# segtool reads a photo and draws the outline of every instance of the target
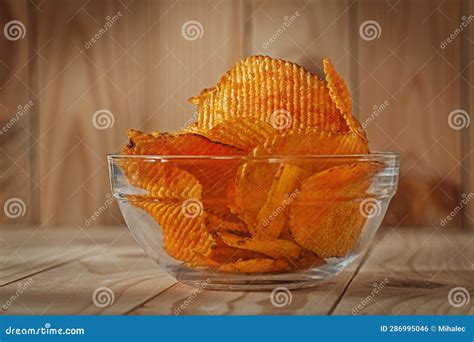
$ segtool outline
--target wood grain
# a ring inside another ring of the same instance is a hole
[[[349,69],[351,57],[348,53],[349,47],[350,12],[354,6],[354,1],[347,1],[343,0],[329,1],[319,0],[315,1],[299,0],[301,1],[279,0],[275,1],[252,1],[249,18],[251,30],[247,32],[251,39],[251,49],[247,54],[262,54],[295,62],[303,66],[323,79],[322,64],[323,58],[329,57],[336,66],[338,70],[345,79],[350,79],[350,73]]]
[[[63,259],[63,263],[50,266],[28,275],[21,274],[21,280],[0,287],[0,303],[6,303],[9,299],[11,303],[1,314],[125,314],[170,286],[175,282],[154,263],[151,259],[147,258],[128,232],[121,227],[113,229],[99,229],[93,228],[86,232],[79,232],[71,227],[64,227],[61,236],[53,236],[55,229],[46,230],[47,241],[40,243],[42,247],[34,246],[22,246],[22,253],[32,256],[37,255],[41,260],[46,260],[48,254],[54,253],[48,245],[52,242],[57,243],[70,253],[76,252],[76,258]],[[110,305],[100,306],[104,303],[97,299],[98,306],[93,302],[94,292],[98,289],[106,296],[105,291],[112,291],[110,297],[103,297],[103,301],[110,300]],[[19,262],[13,258],[5,260],[7,268],[16,267]],[[24,293],[12,300],[18,288],[24,288]],[[64,250],[55,254],[64,256]],[[104,287],[110,290],[99,289]],[[9,243],[14,243],[13,238]]]
[[[464,47],[464,52],[465,70],[463,70],[464,82],[464,90],[465,104],[469,109],[468,111],[471,123],[468,129],[464,133],[466,134],[465,143],[465,151],[468,156],[464,164],[464,177],[467,183],[465,187],[467,193],[474,193],[474,94],[474,26],[471,20],[468,31],[464,33],[463,41]],[[468,204],[467,210],[465,210],[465,223],[469,228],[474,229],[474,201],[470,201]],[[474,0],[470,0],[469,2],[466,2],[467,6],[463,7],[465,16],[474,15]]]
[[[250,292],[209,291],[184,285],[179,283],[132,311],[131,314],[138,315],[324,315],[328,314],[343,294],[345,288],[349,283],[358,266],[364,258],[359,258],[356,262],[338,276],[314,288],[295,290],[291,291],[291,301],[281,307],[272,306],[270,291]]]
[[[461,156],[460,133],[448,126],[448,113],[460,107],[460,39],[456,39],[443,49],[439,46],[459,24],[460,1],[402,1],[395,3],[364,0],[357,2],[357,26],[352,29],[357,31],[368,20],[377,21],[379,38],[359,34],[357,47],[358,53],[353,57],[358,69],[358,83],[359,103],[356,107],[367,130],[372,149],[397,151],[401,153],[401,177],[399,190],[391,205],[385,221],[391,225],[437,225],[461,200],[461,179],[460,164]],[[460,214],[448,223],[454,225],[460,225]]]
[[[431,1],[316,0],[234,1],[140,0],[130,1],[48,0],[39,2],[5,0],[0,3],[2,7],[1,27],[14,18],[20,20],[26,25],[26,37],[16,42],[1,38],[0,75],[0,124],[2,128],[15,114],[18,106],[33,100],[34,105],[6,134],[0,135],[1,171],[0,206],[10,198],[18,196],[25,204],[25,215],[11,220],[0,210],[0,221],[11,223],[32,222],[49,225],[82,224],[103,206],[107,209],[93,224],[119,224],[122,220],[115,205],[108,205],[108,187],[105,154],[116,151],[125,142],[125,130],[131,127],[146,130],[174,131],[195,120],[194,107],[187,103],[187,98],[214,84],[233,63],[246,55],[259,53],[296,61],[321,76],[321,59],[329,56],[343,77],[348,80],[355,103],[355,113],[366,125],[373,149],[401,151],[402,155],[402,174],[399,191],[386,217],[387,225],[438,225],[462,200],[461,193],[471,192],[474,164],[472,152],[473,125],[462,131],[454,130],[447,124],[450,111],[466,108],[471,117],[473,104],[472,37],[473,24],[469,25],[470,34],[464,33],[445,46],[440,46],[458,27],[463,15],[472,13],[473,0]],[[382,27],[379,39],[363,40],[359,33],[360,25],[367,20],[374,20]],[[102,130],[93,126],[93,115],[100,110],[109,110],[114,120],[113,126]],[[183,24],[195,20],[202,26],[202,36],[188,41],[182,34]],[[474,206],[471,202],[463,221],[473,224]],[[120,11],[122,15],[102,32],[108,21]],[[455,215],[449,225],[461,225],[461,215]]]
[[[193,116],[193,107],[187,104],[187,98],[198,93],[204,87],[212,86],[233,62],[241,57],[241,2],[135,1],[127,5],[119,1],[100,2],[78,1],[64,2],[51,0],[44,4],[38,20],[39,45],[46,44],[42,51],[45,61],[41,60],[39,67],[39,84],[42,102],[40,128],[42,149],[38,149],[41,185],[40,194],[42,204],[40,222],[50,217],[50,224],[83,224],[99,207],[107,207],[107,213],[98,217],[93,224],[120,223],[121,219],[114,205],[108,207],[106,195],[109,191],[105,154],[117,151],[125,142],[127,128],[164,131],[177,129]],[[182,34],[182,26],[189,20],[199,21],[203,28],[202,39],[187,41]],[[114,126],[98,130],[93,123],[94,113],[104,109],[110,112]],[[95,41],[91,40],[107,22],[106,17],[112,17],[118,13],[122,13],[111,27]]]
[[[19,256],[25,260],[27,255],[52,260],[50,267],[31,269],[23,266],[31,273],[17,273],[10,275],[16,279],[0,286],[0,304],[11,302],[1,314],[120,314],[209,315],[298,314],[387,315],[473,314],[474,307],[468,304],[456,308],[448,302],[449,291],[460,286],[470,293],[471,301],[474,292],[472,267],[474,259],[474,234],[470,231],[451,229],[437,230],[430,227],[411,229],[391,229],[379,232],[373,246],[363,259],[359,259],[334,279],[313,288],[291,291],[291,303],[277,308],[270,303],[270,292],[234,292],[202,290],[178,284],[145,255],[123,227],[95,227],[85,231],[69,226],[61,229],[45,228],[40,232],[33,227],[27,227],[11,234],[4,252],[2,247],[2,270],[19,269]],[[112,290],[114,300],[112,305],[102,307],[95,305],[92,299],[94,291],[102,286]],[[52,255],[68,255],[77,254],[59,263]],[[18,250],[17,257],[3,258],[14,248]],[[11,301],[18,288],[24,288],[23,292]],[[44,234],[43,238],[35,237],[40,233]]]
[[[474,258],[474,234],[468,232],[444,230],[436,230],[431,228],[418,231],[404,229],[393,230],[379,242],[359,272],[351,283],[334,313],[343,315],[352,314],[370,315],[374,314],[401,315],[469,315],[474,313],[474,307],[468,303],[459,307],[451,306],[448,300],[450,290],[456,287],[462,287],[472,296],[474,292],[474,276],[472,269]]]
[[[1,29],[0,44],[0,183],[0,205],[2,209],[7,202],[13,204],[17,203],[18,212],[15,211],[15,206],[10,206],[11,210],[0,210],[0,221],[10,223],[32,222],[33,205],[32,189],[34,184],[34,168],[31,162],[32,154],[32,146],[36,143],[37,133],[32,125],[33,118],[36,114],[37,105],[30,84],[30,71],[29,67],[30,53],[28,41],[30,37],[34,32],[29,24],[28,9],[28,1],[24,0],[17,1],[10,0],[0,2],[0,25]],[[9,40],[4,33],[4,27],[10,27],[12,31]],[[11,23],[17,20],[21,23]],[[29,100],[34,100],[31,105]],[[25,34],[24,38],[20,37]]]

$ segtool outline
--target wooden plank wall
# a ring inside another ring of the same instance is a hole
[[[413,225],[438,225],[462,200],[461,194],[471,192],[474,156],[470,158],[473,127],[457,130],[448,125],[448,113],[461,109],[472,113],[473,66],[469,68],[473,54],[472,24],[443,48],[440,44],[458,28],[463,16],[469,17],[473,0],[432,1],[308,0],[241,0],[237,1],[145,0],[125,1],[47,0],[39,4],[27,1],[0,0],[2,28],[9,20],[21,20],[27,26],[27,35],[16,42],[1,39],[1,55],[0,122],[4,126],[18,105],[32,99],[36,105],[8,133],[0,136],[2,159],[1,204],[13,197],[23,198],[27,209],[24,217],[11,219],[0,212],[2,220],[9,222],[31,222],[41,225],[82,224],[101,206],[109,207],[94,223],[113,224],[121,222],[116,206],[109,204],[105,155],[118,149],[123,142],[128,127],[150,130],[176,130],[193,118],[193,107],[186,102],[187,98],[214,84],[234,62],[249,54],[265,54],[295,61],[321,76],[321,58],[330,57],[349,84],[354,97],[356,114],[366,126],[373,149],[399,151],[402,155],[402,177],[399,191],[386,218],[386,223],[392,226]],[[450,225],[472,224],[474,208],[450,220]],[[197,36],[182,36],[183,25],[189,22],[197,27]],[[97,129],[92,118],[96,112],[102,117],[112,119]],[[90,39],[108,24],[107,30],[94,43]],[[370,35],[370,24],[375,30],[375,36]],[[368,24],[369,31],[360,30]]]
[[[30,59],[29,43],[32,33],[28,24],[29,19],[26,1],[10,2],[0,2],[0,25],[1,29],[0,44],[0,190],[0,202],[2,209],[6,204],[7,210],[0,210],[0,221],[30,222],[33,217],[33,185],[34,169],[32,163],[32,152],[31,147],[35,140],[34,119],[36,112],[37,102],[30,106],[29,101],[33,94],[30,84]],[[4,27],[8,27],[8,38],[4,33]]]

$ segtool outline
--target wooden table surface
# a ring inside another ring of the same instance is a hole
[[[0,314],[118,314],[151,315],[194,314],[202,315],[289,314],[315,315],[388,314],[399,315],[420,314],[474,314],[474,232],[431,227],[414,229],[402,228],[381,230],[366,252],[347,269],[333,279],[313,288],[291,291],[291,302],[281,307],[272,306],[270,292],[235,292],[200,290],[177,283],[145,255],[124,227],[96,227],[92,228],[70,227],[53,228],[7,226],[0,229],[0,306]],[[113,303],[104,307],[95,305],[92,299],[94,291],[102,287],[109,288],[113,294]],[[449,292],[454,288],[460,292],[449,301]]]

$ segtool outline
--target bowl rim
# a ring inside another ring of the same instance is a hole
[[[302,155],[261,155],[257,156],[249,155],[127,155],[116,153],[107,154],[107,160],[111,161],[123,159],[135,159],[158,160],[238,160],[267,160],[271,161],[280,160],[308,160],[341,159],[373,160],[393,160],[398,161],[400,156],[400,152],[382,151],[376,151],[366,154],[340,154]]]

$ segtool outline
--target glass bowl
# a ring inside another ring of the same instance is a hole
[[[108,163],[111,189],[130,232],[149,257],[180,282],[209,289],[234,290],[262,290],[281,286],[291,289],[313,286],[336,275],[353,262],[373,238],[383,219],[390,201],[397,189],[399,170],[399,157],[397,153],[377,152],[360,155],[270,156],[202,156],[108,155]],[[285,240],[284,249],[272,239]],[[300,170],[297,177],[285,170]]]

